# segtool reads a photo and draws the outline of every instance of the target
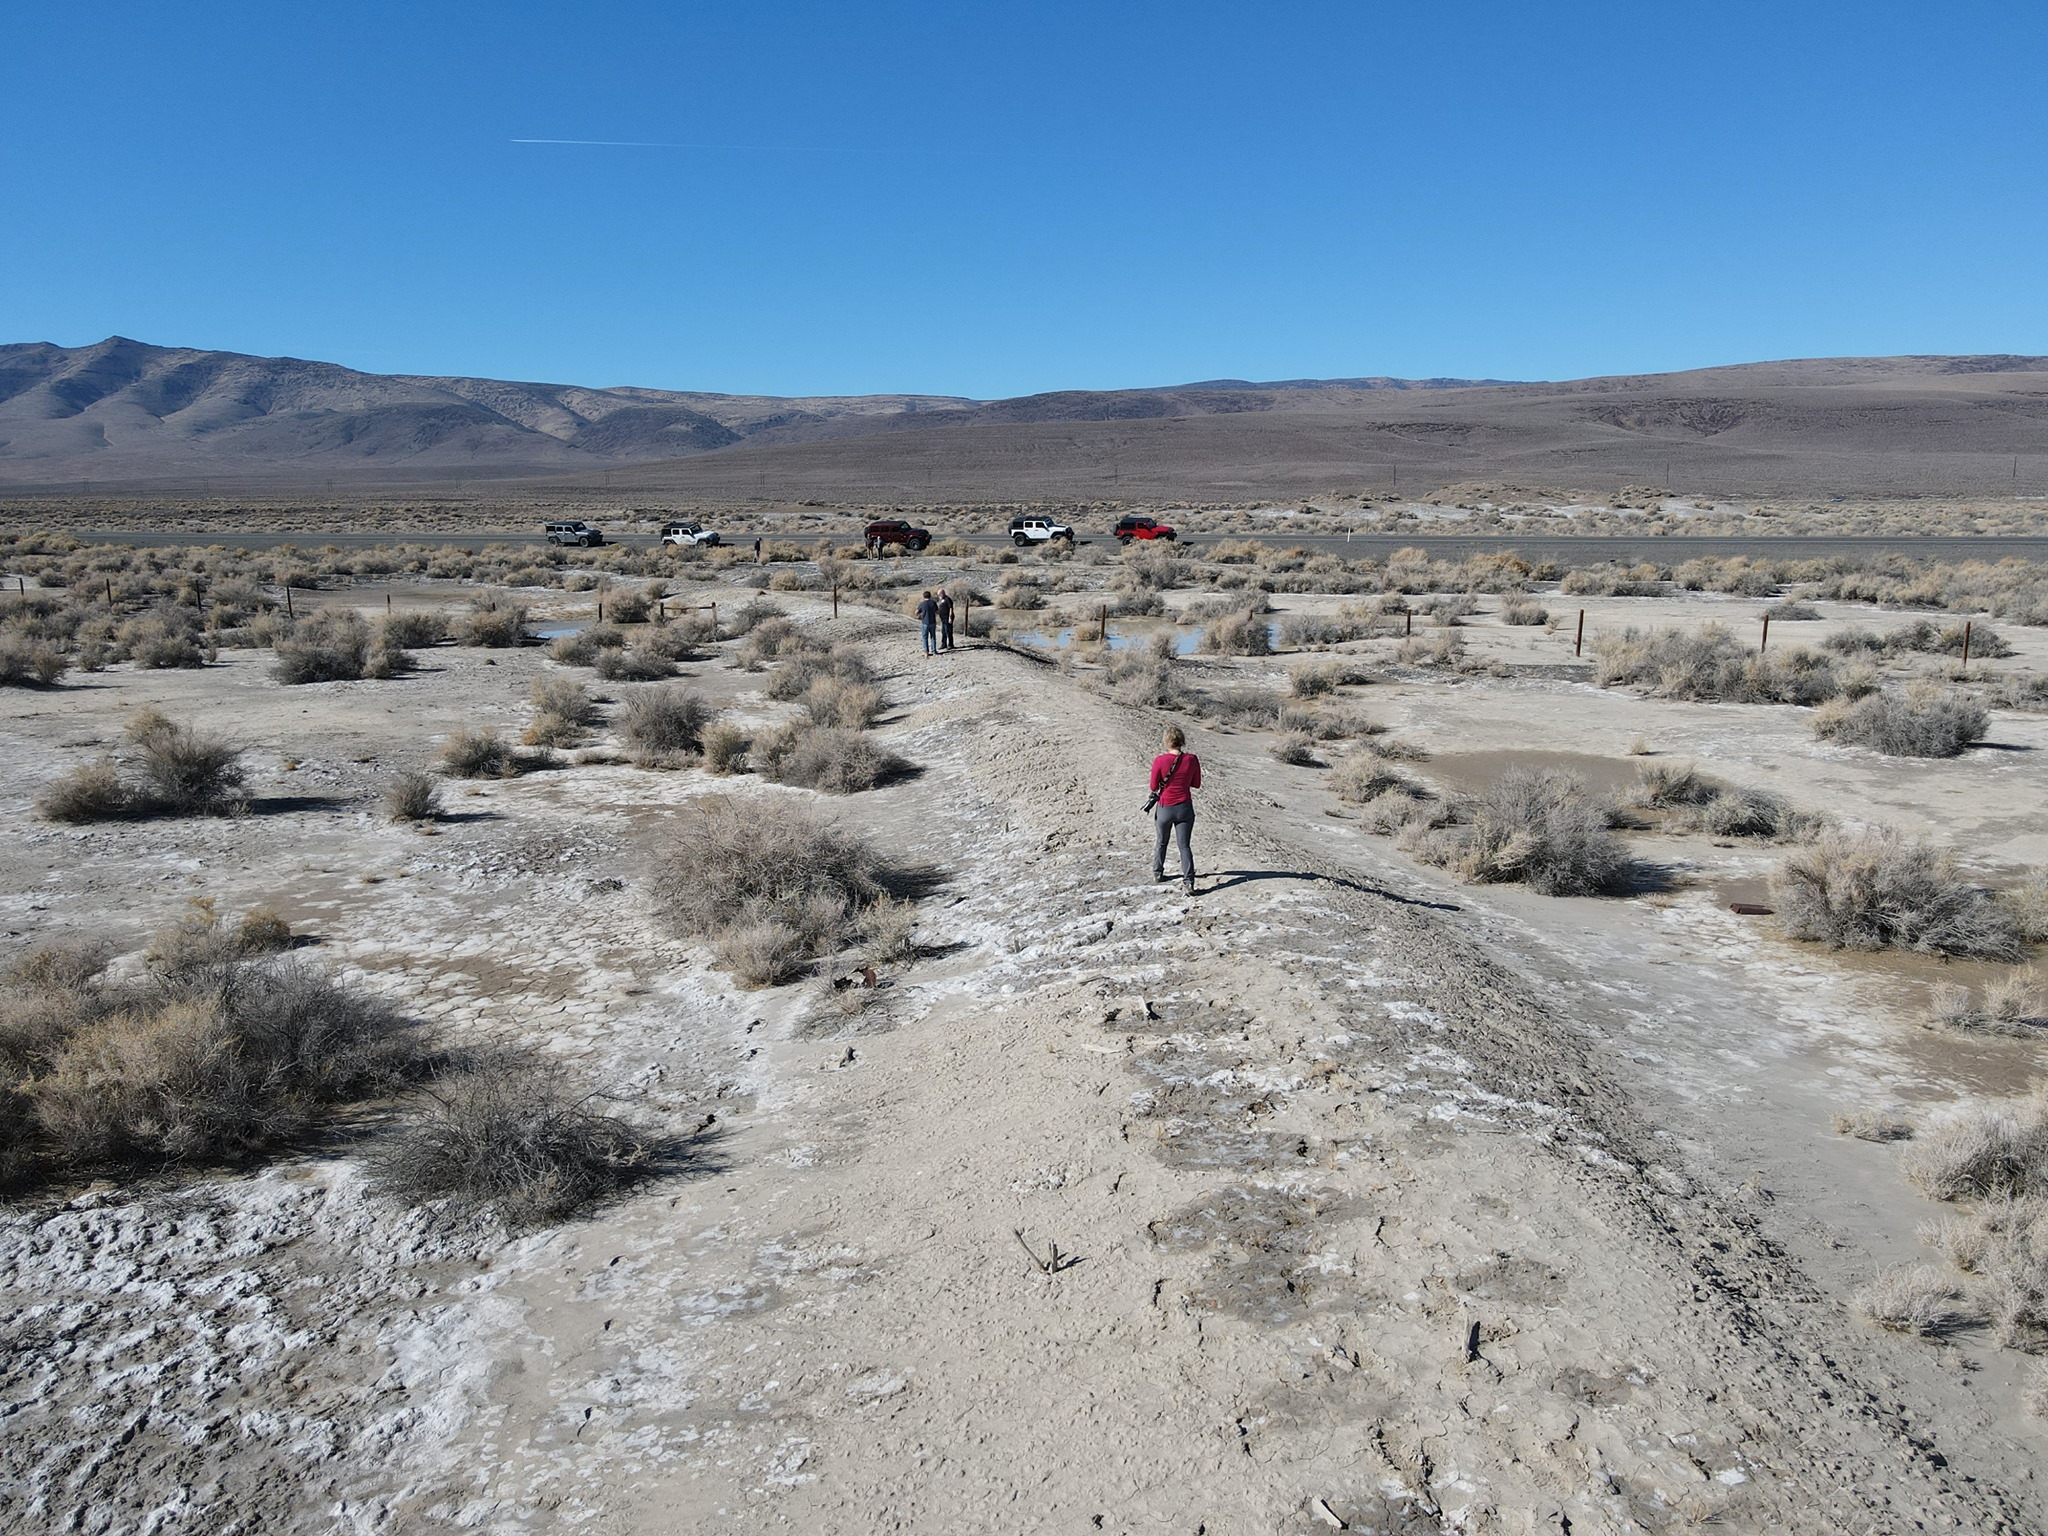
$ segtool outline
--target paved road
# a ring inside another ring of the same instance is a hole
[[[1611,560],[1672,563],[1703,555],[1753,555],[1780,558],[1865,557],[1893,549],[1923,558],[1996,560],[2011,556],[2048,561],[2048,536],[2015,536],[1890,538],[1842,536],[1592,536],[1382,535],[1232,535],[1226,538],[1251,537],[1265,543],[1354,556],[1383,558],[1401,548],[1418,548],[1436,556],[1457,558],[1480,553],[1512,551],[1526,558],[1569,565]],[[363,549],[402,542],[447,547],[481,547],[487,544],[543,545],[540,533],[321,533],[287,534],[251,532],[191,533],[91,529],[74,534],[83,541],[149,547],[214,544],[246,550],[281,547]],[[958,534],[971,545],[994,547],[1010,543],[1007,534]],[[727,545],[748,548],[756,536],[752,531],[729,533]],[[613,541],[625,547],[651,547],[653,536],[625,536]],[[1212,537],[1185,540],[1192,549],[1217,541]],[[763,532],[763,539],[788,540],[788,532]],[[1085,542],[1109,543],[1106,535]]]

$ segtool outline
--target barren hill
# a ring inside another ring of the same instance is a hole
[[[312,489],[324,484],[422,486],[489,480],[727,500],[766,496],[866,502],[1024,498],[1251,500],[1335,492],[1417,492],[1478,478],[1593,491],[1644,483],[1721,496],[2040,494],[2048,490],[2048,358],[1995,356],[1794,361],[1551,383],[1370,378],[1267,382],[1220,380],[1139,390],[1058,392],[996,401],[914,395],[784,398],[358,373],[332,364],[160,347],[117,338],[74,350],[40,343],[0,347],[0,484],[19,490]]]

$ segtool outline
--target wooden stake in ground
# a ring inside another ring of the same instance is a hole
[[[1578,613],[1577,630],[1574,653],[1575,658],[1581,656],[1583,643],[1585,622],[1585,610],[1581,609]]]
[[[1961,657],[1961,669],[1965,674],[1967,670],[1971,646],[1972,630],[1972,621],[1966,620],[1963,637]]]
[[[1771,616],[1768,612],[1762,616],[1762,635],[1759,650],[1761,655],[1767,648]]]

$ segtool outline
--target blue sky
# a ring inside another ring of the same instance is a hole
[[[113,332],[162,343],[316,357],[366,369],[775,393],[937,392],[985,396],[1205,379],[1369,375],[1558,378],[1795,356],[2048,349],[2048,5],[2012,4],[1293,4],[550,4],[446,0],[328,5],[118,3],[11,6],[0,51],[0,339],[88,343]],[[517,139],[588,139],[683,147],[522,144]]]

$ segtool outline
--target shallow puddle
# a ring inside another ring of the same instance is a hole
[[[1421,771],[1452,792],[1477,795],[1487,790],[1510,768],[1565,772],[1583,779],[1595,793],[1616,793],[1634,786],[1642,762],[1637,759],[1620,759],[1567,751],[1488,750],[1476,752],[1443,754],[1432,757]]]

